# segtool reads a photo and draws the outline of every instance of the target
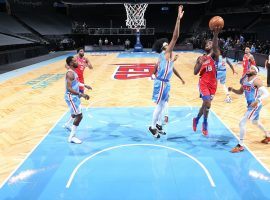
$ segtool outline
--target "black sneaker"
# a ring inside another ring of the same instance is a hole
[[[160,136],[157,131],[157,129],[152,129],[150,125],[149,127],[149,131],[152,133],[153,137],[158,138],[160,138]]]
[[[157,132],[163,135],[166,135],[166,133],[163,129],[161,125],[156,124]]]

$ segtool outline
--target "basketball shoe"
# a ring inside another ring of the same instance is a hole
[[[157,133],[157,129],[152,129],[150,125],[149,127],[149,130],[153,136],[153,137],[158,138],[160,138],[160,136],[158,132]]]
[[[157,124],[156,123],[157,132],[162,135],[166,135],[166,132],[164,131],[162,126]]]
[[[261,143],[267,144],[270,143],[270,137],[264,137],[266,138],[262,140]]]
[[[244,147],[239,144],[238,144],[230,151],[233,153],[237,153],[243,151],[244,151]]]

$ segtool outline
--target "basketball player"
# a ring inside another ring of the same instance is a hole
[[[74,120],[68,140],[68,142],[78,144],[83,143],[76,136],[75,138],[76,132],[76,130],[80,123],[82,119],[81,105],[80,98],[81,97],[86,98],[84,99],[89,100],[89,96],[80,92],[79,91],[79,85],[78,76],[75,70],[78,66],[76,59],[72,56],[70,56],[66,59],[66,63],[70,68],[66,74],[66,85],[65,100],[67,104],[70,109],[71,115],[74,116]]]
[[[193,118],[193,131],[196,131],[199,120],[203,114],[204,117],[202,125],[202,134],[205,136],[209,135],[208,134],[208,121],[207,123],[208,115],[209,111],[211,107],[211,103],[216,92],[217,86],[216,71],[216,67],[215,62],[217,62],[220,54],[218,43],[218,35],[221,29],[221,27],[215,27],[213,30],[213,40],[208,40],[206,43],[205,48],[206,54],[197,58],[196,64],[194,68],[194,75],[197,75],[199,73],[200,77],[199,81],[199,85],[200,97],[202,98],[203,102],[198,114],[197,117]]]
[[[170,83],[169,81],[172,75],[173,69],[173,61],[172,52],[175,45],[179,36],[180,22],[184,14],[183,7],[181,4],[178,9],[178,15],[172,39],[169,44],[166,48],[165,52],[161,54],[159,65],[159,68],[157,72],[157,76],[154,82],[153,96],[152,98],[155,103],[156,103],[156,107],[153,113],[152,124],[149,128],[149,130],[151,133],[155,138],[159,138],[160,136],[157,130],[156,125],[159,118],[165,106],[166,101],[168,101],[170,89]]]
[[[168,123],[168,105],[169,97],[166,102],[163,109],[159,116],[156,126],[158,133],[162,135],[166,135],[166,134],[163,129],[162,125]],[[164,42],[162,46],[162,53],[161,51],[160,56],[157,64],[156,65],[155,73],[153,74],[155,79],[157,74],[158,74],[159,65],[162,57],[164,53],[165,53],[168,46],[168,43],[166,42]],[[173,73],[181,80],[182,84],[185,84],[185,82],[180,75],[177,70],[173,66]],[[175,54],[173,57],[175,58],[171,61],[174,63],[178,58],[178,54]]]
[[[225,86],[226,80],[226,62],[229,65],[232,70],[233,74],[238,74],[235,71],[233,66],[227,58],[226,59],[225,51],[221,51],[221,56],[220,54],[219,59],[217,65],[217,79],[223,87],[224,90],[226,95],[225,102],[230,103],[232,102],[232,100],[228,91],[228,89],[226,85]]]
[[[69,119],[64,125],[63,128],[64,128],[69,131],[71,131],[73,122],[75,118],[75,115],[72,114]],[[79,83],[79,87],[82,87],[92,90],[92,87],[88,85],[81,83]],[[70,69],[70,65],[69,67],[68,64],[65,64],[65,68],[68,70]]]
[[[89,60],[85,57],[84,56],[84,50],[83,48],[79,48],[77,51],[77,54],[76,59],[78,64],[78,68],[75,69],[75,71],[78,75],[80,84],[81,83],[84,84],[84,71],[87,66],[89,69],[93,69],[93,67]],[[83,93],[84,93],[84,87],[82,86],[78,87],[80,88],[80,92]],[[91,88],[86,88],[89,89]]]
[[[262,100],[268,97],[269,93],[267,89],[263,86],[262,81],[257,77],[258,71],[259,73],[259,68],[253,65],[252,65],[246,73],[246,74],[241,80],[241,85],[240,89],[237,90],[231,87],[227,88],[231,91],[239,95],[244,93],[247,103],[247,110],[240,122],[239,127],[240,125],[240,137],[239,144],[236,145],[230,152],[235,153],[240,152],[244,150],[243,142],[246,132],[246,124],[248,120],[251,120],[253,124],[263,131],[265,135],[265,140],[264,138],[261,142],[266,144],[270,143],[270,132],[267,131],[259,120],[259,115],[262,108]]]
[[[250,52],[250,48],[248,47],[245,48],[245,53],[243,57],[243,63],[242,61],[243,68],[243,72],[242,76],[243,78],[251,65],[257,66],[256,65],[256,64],[255,60],[253,56]]]

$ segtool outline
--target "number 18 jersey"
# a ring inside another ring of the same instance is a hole
[[[205,62],[203,63],[199,73],[200,77],[200,82],[201,84],[205,84],[214,87],[216,87],[217,83],[216,75],[217,75],[216,67],[215,62],[211,56],[209,55],[207,55],[206,58],[207,58]]]

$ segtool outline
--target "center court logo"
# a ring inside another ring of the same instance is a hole
[[[155,67],[155,63],[140,63],[136,64],[136,63],[134,64],[113,64],[118,66],[114,74],[113,73],[113,78],[119,80],[128,80],[133,79],[146,78],[151,77],[151,76],[154,72]]]

